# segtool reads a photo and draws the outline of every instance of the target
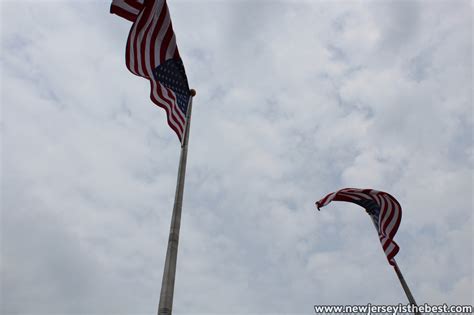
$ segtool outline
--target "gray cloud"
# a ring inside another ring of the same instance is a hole
[[[376,234],[363,210],[352,205],[336,203],[318,213],[312,203],[323,195],[344,186],[369,187],[389,191],[400,200],[405,213],[396,239],[401,248],[398,261],[418,302],[472,304],[472,27],[472,8],[470,2],[379,2],[361,3],[244,1],[174,1],[169,3],[174,28],[191,85],[198,90],[194,105],[174,306],[177,314],[270,314],[312,313],[314,304],[404,303],[406,299],[381,250]],[[20,2],[2,2],[2,225],[1,309],[4,314],[133,314],[156,313],[177,171],[179,145],[174,133],[166,126],[164,111],[150,104],[147,82],[130,74],[124,66],[124,47],[130,23],[108,14],[109,2]]]

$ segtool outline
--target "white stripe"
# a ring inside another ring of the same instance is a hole
[[[379,191],[373,190],[372,191],[371,189],[370,194],[372,198],[377,204],[380,208],[380,205],[381,203],[379,198],[378,197]]]
[[[155,50],[154,48],[156,66],[159,66],[161,63],[160,56],[160,52],[161,44],[163,43],[163,39],[170,24],[170,16],[167,12],[163,21],[163,24],[158,33],[157,38],[155,42]]]
[[[167,99],[173,104],[172,108],[171,108],[173,113],[180,115],[182,118],[182,114],[178,113],[176,110],[176,108],[180,109],[179,108],[176,103],[170,96],[169,98],[167,91],[169,90],[173,95],[176,99],[176,94],[171,90],[166,88],[160,84],[161,89],[163,96]],[[181,124],[178,120],[177,123]],[[185,121],[185,119],[182,120]],[[184,125],[183,126],[184,128]]]
[[[386,235],[388,235],[385,228],[384,227],[393,211],[392,203],[387,198],[386,194],[380,195],[387,206],[387,209],[383,219],[382,224],[379,228],[384,230],[382,232]]]
[[[394,244],[393,245],[392,241],[385,251],[385,253],[387,256],[396,248]]]
[[[320,206],[322,207],[326,206],[328,204],[333,200],[337,193],[338,192],[333,192],[326,200],[324,204]]]
[[[157,88],[161,88],[161,84],[153,80],[152,79],[152,84],[153,84],[152,88],[152,92],[156,100],[162,105],[167,108],[169,113],[173,112],[172,111],[170,105],[164,100],[160,97],[157,91]],[[172,116],[167,113],[168,117],[169,120],[172,125],[176,127],[177,130],[180,135],[180,137],[182,137],[182,133],[180,130],[179,126],[181,125],[180,123],[175,121],[175,120]],[[185,128],[180,128],[183,129]]]
[[[153,70],[152,66],[150,62],[151,60],[150,56],[151,46],[151,40],[153,32],[156,28],[159,16],[159,13],[161,10],[164,2],[160,1],[160,3],[161,7],[157,8],[155,12],[154,10],[153,16],[153,20],[152,25],[150,28],[151,31],[148,32],[146,40],[145,53],[145,62],[146,72],[149,78],[153,77]]]
[[[382,227],[382,223],[387,214],[387,212],[385,209],[385,202],[383,196],[380,196],[379,194],[380,200],[380,205],[379,222],[379,229],[383,234]]]
[[[354,196],[353,193],[345,192],[339,192],[338,194],[343,196],[348,197],[354,200],[359,200],[362,199],[357,196]]]
[[[139,10],[133,7],[126,3],[125,4],[125,0],[113,0],[112,3],[112,5],[120,8],[132,14],[137,15],[139,14]]]
[[[382,193],[377,193],[375,196],[374,194],[376,202],[378,205],[380,210],[379,213],[379,219],[381,219],[382,213],[381,214],[382,208],[382,203],[383,205],[382,199],[381,197]]]
[[[174,105],[173,112],[179,117],[183,120],[182,121],[186,122],[185,115],[180,108],[177,103],[177,99],[174,103],[175,107]],[[172,93],[175,98],[177,98],[176,94],[173,90],[169,89],[171,93]]]
[[[172,33],[172,37],[171,39],[165,56],[165,60],[171,59],[173,57],[176,50],[176,38],[174,32]]]
[[[382,201],[382,205],[383,203],[384,207],[382,207],[383,212],[383,216],[380,221],[381,221],[381,229],[383,228],[383,224],[385,224],[391,212],[391,208],[390,205],[383,194],[381,195],[380,196]],[[385,230],[381,231],[386,235]]]
[[[400,213],[399,208],[396,203],[395,203],[388,196],[388,198],[390,202],[393,206],[393,210],[394,215],[385,232],[386,232],[387,235],[390,235],[395,226],[396,222],[397,223],[399,216]]]
[[[364,199],[371,199],[370,196],[365,193],[364,193],[360,191],[358,192],[354,190],[350,192],[350,193],[358,196],[363,198]]]
[[[135,64],[134,60],[135,52],[134,53],[135,41],[136,33],[138,25],[142,18],[144,13],[143,9],[137,18],[137,19],[134,23],[131,30],[129,43],[129,47],[126,48],[129,50],[129,70],[136,75],[138,75],[138,74],[135,70]]]
[[[145,32],[150,32],[150,31],[149,27],[153,20],[155,15],[156,1],[155,1],[150,14],[145,24],[138,34],[137,43],[137,51],[136,51],[138,63],[138,69],[137,69],[140,75],[141,76],[149,78],[150,77],[145,75],[144,67],[145,68],[142,61],[141,50],[141,45],[144,39]]]

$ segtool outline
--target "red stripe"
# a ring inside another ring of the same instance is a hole
[[[127,67],[133,74],[138,75],[138,72],[136,71],[136,67],[137,61],[136,62],[137,55],[136,57],[136,52],[134,49],[137,39],[137,34],[139,33],[139,29],[140,23],[143,23],[144,15],[146,12],[143,10],[138,16],[131,29],[127,40],[126,57],[126,63]],[[134,53],[134,61],[135,65],[133,69],[132,70],[131,63],[131,54],[132,50]],[[135,37],[132,43],[132,35],[135,31]]]
[[[153,31],[152,27],[154,23],[153,24],[153,20],[155,12],[150,11],[151,13],[149,17],[151,20],[143,34],[140,50],[141,52],[141,64],[140,62],[142,72],[145,73],[148,78],[152,77],[153,73],[148,73],[146,65],[147,60],[146,55],[146,39],[150,30]],[[150,4],[152,9],[153,8],[155,1],[153,1],[153,4]],[[150,43],[152,43],[151,40]]]
[[[399,203],[393,196],[389,195],[388,195],[395,205],[397,209],[398,217],[396,222],[391,232],[390,233],[389,237],[393,238],[397,232],[401,222],[402,213],[401,209],[401,205]]]
[[[353,202],[361,199],[361,197],[357,195],[353,194],[352,194],[348,191],[339,191],[335,196],[333,200],[338,201]]]
[[[115,14],[132,22],[134,22],[136,19],[137,17],[138,16],[120,7],[116,6],[112,4],[110,9],[110,13]]]
[[[176,102],[176,98],[173,91],[170,89],[163,86],[168,96],[168,97],[172,99],[171,104],[172,102],[172,108],[171,106],[172,111],[172,115],[175,119],[175,120],[183,129],[184,130],[185,121],[184,117],[181,116],[179,108]]]
[[[171,122],[175,122],[172,118],[171,109],[161,102],[154,97],[152,92],[151,94],[151,98],[154,103],[165,110],[167,114],[167,120],[168,124],[176,133],[179,139],[181,140],[182,138],[183,130],[185,128],[177,123],[175,123],[179,126],[177,127]],[[158,82],[154,82],[150,79],[151,84],[151,88],[153,92],[154,87],[154,83],[158,85],[159,84]],[[155,86],[155,90],[160,94],[158,86]]]
[[[326,202],[326,201],[329,197],[329,196],[333,194],[334,193],[330,193],[328,194],[320,200],[316,202],[316,204],[318,207],[319,208],[324,206]]]
[[[391,200],[390,203],[392,206],[392,215],[386,223],[384,228],[384,232],[387,236],[391,237],[394,235],[393,231],[397,228],[396,225],[397,219],[398,221],[397,214],[399,212],[395,205]],[[392,229],[390,230],[389,231],[389,226],[392,225]]]
[[[393,265],[395,264],[393,260],[393,259],[397,254],[399,251],[399,246],[395,244],[395,246],[393,250],[389,253],[388,252],[387,257],[389,264]]]
[[[334,197],[333,201],[338,201],[351,202],[351,203],[355,200],[351,197],[353,196],[350,196],[344,195],[338,194]]]
[[[151,41],[152,45],[150,47],[150,63],[153,69],[154,69],[158,66],[155,59],[155,55],[158,53],[155,50],[155,43],[157,39],[158,34],[160,30],[163,26],[163,22],[166,16],[167,11],[165,10],[164,9],[164,5],[163,5],[155,28],[152,35]]]
[[[134,62],[135,68],[133,69],[135,73],[139,73],[138,62],[139,62],[138,57],[138,53],[140,38],[139,34],[148,20],[150,16],[152,10],[152,4],[148,5],[148,2],[147,5],[144,7],[143,14],[137,21],[135,24],[137,24],[136,26],[135,39],[133,44],[134,54]]]
[[[173,58],[174,59],[181,59],[177,46],[176,47],[175,52]]]
[[[393,213],[394,212],[389,213],[387,209],[387,202],[388,202],[383,194],[381,194],[380,197],[380,201],[381,201],[380,205],[379,222],[379,228],[381,233],[385,235],[386,234],[385,232],[384,225],[387,221],[389,218],[391,213]]]
[[[365,196],[361,196],[353,192],[349,191],[344,191],[339,193],[340,196],[344,196],[353,200],[357,201],[363,199],[361,198],[365,198]]]
[[[173,109],[174,104],[165,98],[160,88],[157,88],[161,85],[159,84],[161,83],[157,82],[157,86],[156,90],[161,99],[169,105],[169,113],[167,110],[168,116],[168,117],[172,117],[177,118],[174,114],[172,109]],[[179,126],[181,130],[179,131],[182,132],[184,128],[183,127],[176,119],[173,119]],[[157,100],[155,100],[159,103],[162,103]]]
[[[184,117],[181,114],[181,112],[178,106],[177,105],[176,97],[174,93],[170,89],[165,87],[166,90],[168,95],[173,101],[173,113],[180,121],[184,126],[185,121]],[[176,115],[177,113],[177,117]]]
[[[139,2],[140,1],[132,0],[125,0],[124,2],[130,6],[140,11],[143,8],[144,4]]]
[[[393,221],[395,213],[396,210],[397,212],[397,209],[395,209],[395,205],[393,203],[389,198],[385,198],[386,202],[386,207],[385,211],[388,211],[388,205],[392,206],[391,207],[391,210],[389,216],[385,222],[385,224],[381,228],[384,234],[388,234],[386,233],[388,225]]]
[[[162,63],[165,61],[166,57],[166,52],[169,46],[171,38],[172,38],[173,34],[173,30],[171,20],[170,18],[170,22],[167,29],[164,37],[163,38],[160,49],[160,63]],[[164,5],[163,11],[164,10],[169,14],[168,8],[166,2]]]
[[[173,35],[173,30],[170,22],[169,26],[163,39],[160,49],[160,63],[164,63],[166,60],[166,53],[168,49],[169,45]]]
[[[375,200],[375,201],[379,206],[380,208],[381,206],[381,200],[380,193],[377,193],[371,196],[374,197],[371,199]]]
[[[380,241],[382,246],[384,250],[385,251],[386,251],[388,247],[389,247],[392,242],[390,239],[385,236],[384,235],[383,240],[381,239]]]

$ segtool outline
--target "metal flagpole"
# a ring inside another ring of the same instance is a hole
[[[191,95],[187,111],[185,133],[181,148],[181,150],[175,198],[172,216],[167,250],[161,288],[158,311],[158,315],[172,315],[172,310],[174,290],[177,256],[182,207],[184,185],[186,168],[188,143],[190,128],[192,105],[192,100],[196,93],[194,89],[190,90]]]
[[[391,259],[394,263],[394,265],[393,266],[400,282],[409,301],[412,306],[418,307],[418,306],[406,282],[394,258]],[[378,234],[377,224],[376,226],[376,224],[372,218],[372,216],[371,215],[371,220]],[[417,315],[421,315],[421,314],[417,309],[415,313]]]
[[[418,306],[406,282],[394,258],[392,260],[394,263],[393,267],[403,288],[408,299],[411,305],[418,307]],[[415,313],[417,315],[421,315],[421,314],[417,309]]]

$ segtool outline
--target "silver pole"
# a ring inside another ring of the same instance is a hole
[[[402,286],[409,301],[411,305],[412,305],[417,307],[418,306],[401,272],[397,264],[394,258],[393,260],[394,264],[393,266],[396,273]],[[414,313],[417,315],[421,315],[421,314],[418,310]]]
[[[179,166],[175,198],[171,222],[168,244],[163,275],[158,311],[158,315],[172,315],[172,310],[174,289],[176,268],[179,237],[182,207],[183,195],[187,157],[188,142],[190,129],[192,106],[192,99],[196,94],[195,90],[191,90],[191,95],[187,110],[185,131],[184,138],[182,143]]]

